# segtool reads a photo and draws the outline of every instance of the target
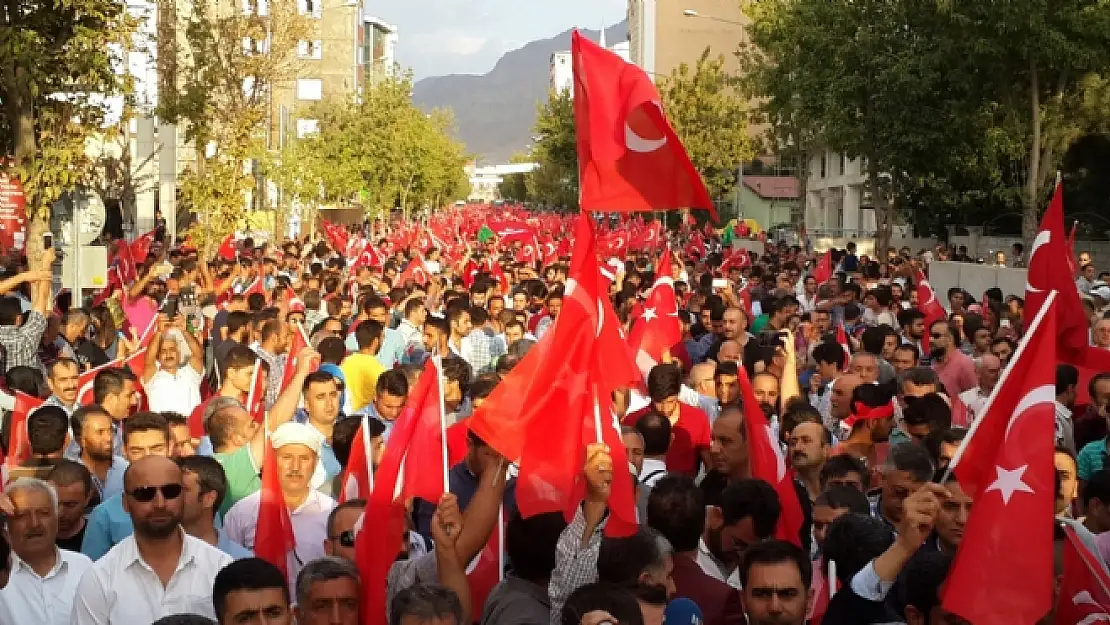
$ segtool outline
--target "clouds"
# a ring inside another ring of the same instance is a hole
[[[412,68],[417,78],[455,73],[481,74],[489,71],[503,54],[533,40],[547,38],[574,26],[593,28],[618,22],[625,18],[626,0],[563,0],[556,2],[549,0],[367,0],[367,10],[399,28],[397,58],[401,65]]]

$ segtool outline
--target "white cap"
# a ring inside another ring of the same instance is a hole
[[[310,425],[293,422],[287,422],[276,428],[271,434],[271,441],[275,451],[287,445],[296,444],[306,446],[317,455],[317,463],[310,481],[310,488],[315,489],[321,488],[327,479],[321,456],[322,446],[326,438]]]

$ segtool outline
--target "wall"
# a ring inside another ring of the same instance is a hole
[[[976,264],[938,261],[929,265],[929,281],[942,304],[947,308],[947,290],[953,287],[961,287],[978,300],[987,289],[994,287],[1000,288],[1004,295],[1018,294],[1024,297],[1027,273],[1025,269],[1002,268]]]
[[[818,252],[823,252],[831,248],[844,249],[849,241],[855,242],[857,247],[857,254],[873,256],[875,252],[875,240],[871,238],[859,238],[837,237],[815,236],[811,235],[810,238],[813,249]],[[898,237],[892,237],[890,245],[897,250],[904,246],[909,248],[915,256],[921,249],[933,249],[936,244],[936,239],[926,238]]]

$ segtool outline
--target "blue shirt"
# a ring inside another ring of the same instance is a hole
[[[394,425],[394,421],[384,419],[379,415],[373,402],[369,402],[363,409],[353,412],[352,416],[356,416],[360,417],[365,416],[376,420],[384,424],[385,430],[382,435],[383,443],[388,442],[391,431]]]
[[[381,346],[375,358],[387,369],[392,369],[396,363],[405,362],[408,345],[402,333],[397,330],[384,327]],[[348,351],[353,353],[360,351],[353,331],[346,336],[345,345]]]
[[[124,489],[123,477],[129,463],[126,459],[121,456],[115,455],[112,460],[112,464],[107,472],[105,480],[102,484],[95,474],[92,475],[92,482],[99,495],[99,501],[103,502],[113,497],[122,493]],[[81,462],[80,457],[75,460]]]
[[[222,528],[217,530],[218,536],[218,542],[216,547],[236,560],[255,557],[252,551],[235,542],[228,537],[225,531]]]
[[[330,480],[336,476],[341,472],[343,467],[338,461],[332,446],[325,438],[321,447],[320,460],[324,467],[326,474],[326,479]],[[311,425],[306,411],[302,408],[295,413],[294,420],[298,423]]]
[[[82,544],[81,552],[94,561],[104,556],[110,549],[133,533],[133,526],[131,518],[122,506],[122,492],[106,500],[95,508],[89,517]]]
[[[450,492],[456,495],[459,508],[463,513],[478,489],[479,481],[478,477],[470,471],[464,462],[460,462],[449,470]],[[430,526],[436,505],[418,498],[413,500],[413,514],[416,531],[427,538],[431,538]],[[515,494],[515,480],[509,480],[504,492],[503,501],[505,518],[511,518],[516,509]]]

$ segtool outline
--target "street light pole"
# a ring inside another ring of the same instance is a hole
[[[685,9],[683,12],[683,16],[693,18],[698,18],[734,25],[744,27],[746,27],[746,24],[733,20],[702,14],[696,10],[692,9]]]

